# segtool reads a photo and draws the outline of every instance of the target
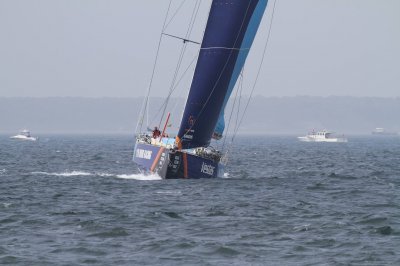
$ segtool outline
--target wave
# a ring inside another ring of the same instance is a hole
[[[131,179],[145,181],[161,180],[163,179],[159,176],[155,174],[134,174],[128,175],[125,174],[121,175],[116,175],[117,178],[124,179]]]
[[[40,172],[31,172],[31,174],[36,175],[40,175],[57,176],[67,177],[76,176],[89,176],[94,175],[88,172],[80,171],[73,171],[71,172],[64,172],[58,173]]]
[[[166,191],[156,191],[156,194],[171,195],[182,195],[182,192],[179,190],[173,191],[175,190],[168,190]]]
[[[114,177],[122,179],[128,179],[146,181],[157,180],[161,180],[162,178],[155,174],[114,174],[97,172],[93,173],[82,171],[65,171],[67,172],[62,172],[58,173],[54,172],[31,172],[31,174],[36,175],[56,176],[60,177],[64,177],[85,176],[90,176],[109,177]]]
[[[5,202],[6,203],[2,203],[0,206],[3,206],[5,208],[9,208],[12,204],[13,203],[9,203]]]
[[[6,173],[8,171],[5,169],[0,169],[0,175],[2,175]]]
[[[301,232],[308,231],[310,230],[311,224],[302,224],[304,225],[296,226],[293,228],[295,232]]]

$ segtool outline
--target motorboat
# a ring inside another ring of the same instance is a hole
[[[30,131],[25,129],[23,130],[21,130],[17,135],[9,137],[12,139],[21,140],[37,141],[36,140],[38,139],[36,138],[31,136]]]
[[[399,134],[396,132],[387,131],[383,128],[376,128],[376,129],[372,131],[372,135],[383,136],[395,136]]]
[[[333,136],[333,133],[325,130],[316,132],[314,131],[307,135],[302,137],[298,137],[299,140],[305,142],[347,142],[348,140],[344,136],[340,137],[337,137]]]

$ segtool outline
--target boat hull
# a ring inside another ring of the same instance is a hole
[[[133,161],[139,165],[139,167],[147,172],[156,173],[163,179],[186,179],[190,178],[194,179],[205,178],[214,178],[223,176],[223,166],[221,163],[189,153],[185,151],[179,151],[145,143],[136,143],[134,152]]]
[[[308,136],[304,137],[298,137],[298,140],[304,142],[333,142],[346,143],[347,141],[347,139],[343,138],[327,138],[329,139],[316,138],[306,137]]]
[[[10,137],[10,139],[18,140],[27,141],[36,141],[37,139],[38,138],[24,136],[22,135],[18,135]]]

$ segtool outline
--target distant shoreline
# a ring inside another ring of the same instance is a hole
[[[251,100],[248,110],[239,131],[240,135],[304,135],[313,130],[327,129],[338,134],[353,135],[370,135],[375,128],[381,127],[390,132],[400,132],[400,122],[398,118],[400,111],[400,98],[358,97],[334,96],[327,97],[305,96],[281,97],[269,97],[255,96]],[[103,97],[99,98],[65,97],[32,98],[27,97],[0,97],[0,134],[13,134],[24,128],[28,128],[34,134],[98,134],[127,135],[134,134],[141,106],[143,101],[143,97],[131,98],[113,98]],[[171,117],[172,126],[169,130],[172,135],[179,126],[184,103],[184,98],[172,98],[169,106],[171,110],[176,105]],[[150,99],[150,117],[154,118],[159,108],[163,104],[164,98],[156,97]],[[149,119],[149,126],[158,125],[160,117]],[[231,102],[224,111],[227,117],[231,111]]]

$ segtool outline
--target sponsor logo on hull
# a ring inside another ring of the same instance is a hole
[[[212,176],[214,175],[214,171],[215,167],[211,165],[207,164],[203,162],[202,164],[201,171],[202,173]]]
[[[150,160],[152,155],[152,151],[148,150],[140,149],[136,149],[136,157],[139,158],[143,159]]]

